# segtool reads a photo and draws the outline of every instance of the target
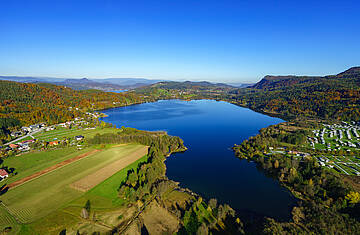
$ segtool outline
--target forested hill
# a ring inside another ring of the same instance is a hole
[[[277,114],[290,119],[299,116],[319,117],[327,119],[352,120],[360,121],[360,67],[354,67],[344,72],[334,75],[322,77],[302,77],[290,76],[282,77],[270,76],[266,77],[250,89],[239,89],[232,98],[238,103],[263,112]]]
[[[324,76],[323,77],[319,76],[295,76],[291,75],[285,76],[273,76],[269,75],[265,76],[262,80],[251,87],[251,88],[267,90],[279,89],[284,88],[298,84],[303,84],[307,85],[319,83],[325,83],[329,81],[332,82],[339,82],[337,83],[347,86],[341,83],[348,83],[360,85],[360,67],[354,67],[336,75]]]
[[[360,79],[360,66],[358,67],[353,67],[337,75],[336,76],[336,77],[341,78],[353,78],[358,80],[359,83]]]
[[[13,118],[19,120],[23,124],[33,124],[39,122],[56,123],[69,120],[87,111],[96,110],[136,103],[141,101],[139,96],[132,94],[121,94],[107,92],[103,92],[98,90],[90,90],[78,91],[60,86],[45,83],[41,84],[21,83],[9,81],[4,81],[0,80],[0,118]]]
[[[248,107],[257,111],[278,116],[287,120],[299,117],[310,117],[315,118],[360,121],[360,67],[354,67],[336,75],[322,76],[267,76],[255,85],[248,88],[239,88],[233,87],[223,84],[215,84],[204,82],[161,82],[144,88],[136,89],[136,94],[141,94],[154,99],[171,99],[176,98],[189,100],[190,99],[211,99],[222,100]]]
[[[288,86],[291,86],[296,84],[307,83],[313,83],[318,81],[318,80],[322,79],[322,77],[318,77],[298,76],[274,76],[266,75],[262,80],[251,87],[251,88],[269,90],[281,88]]]

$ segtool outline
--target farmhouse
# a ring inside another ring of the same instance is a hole
[[[79,135],[74,138],[78,141],[80,141],[84,139],[84,136],[80,135]]]
[[[22,132],[26,133],[31,131],[32,130],[28,127],[25,126],[21,128]]]
[[[7,171],[3,169],[0,169],[0,177],[2,181],[3,179],[8,177],[9,176]]]
[[[31,125],[28,127],[32,130],[30,131],[37,131],[43,126],[40,124],[33,124],[35,125]]]
[[[16,144],[10,144],[9,147],[13,149],[19,148],[18,147],[18,145]]]
[[[33,143],[36,141],[33,139],[29,140],[26,140],[21,142],[21,144],[26,144]]]
[[[18,137],[22,135],[22,133],[18,131],[16,132],[11,132],[10,136],[11,135],[13,137]]]
[[[59,142],[57,141],[53,141],[49,142],[50,147],[51,146],[55,146],[59,144]]]
[[[52,126],[50,127],[48,127],[44,130],[49,131],[56,129]]]

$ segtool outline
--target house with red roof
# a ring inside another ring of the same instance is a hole
[[[52,141],[48,143],[50,144],[48,145],[53,146],[57,145],[60,143],[57,141]]]
[[[7,171],[3,169],[0,169],[0,176],[1,180],[2,180],[8,177],[9,175]]]
[[[9,144],[9,147],[13,149],[19,148],[18,147],[18,145],[16,144]]]
[[[33,139],[29,140],[26,140],[21,142],[21,144],[26,144],[33,143],[36,141]]]

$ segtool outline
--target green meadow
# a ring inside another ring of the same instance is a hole
[[[43,131],[35,134],[34,137],[35,139],[47,141],[52,141],[57,139],[60,140],[65,137],[70,138],[72,138],[78,135],[82,135],[86,138],[91,138],[95,136],[96,134],[115,133],[119,132],[119,129],[113,128],[104,128],[86,129],[88,130],[82,129],[72,128],[72,129],[61,127],[57,127],[57,129],[50,131]]]

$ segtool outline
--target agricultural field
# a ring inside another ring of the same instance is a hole
[[[25,154],[20,156],[23,159],[8,159],[10,164],[21,172],[25,172],[9,178],[7,183],[12,183],[34,173],[48,168],[63,161],[68,161],[68,163],[47,173],[25,182],[9,190],[1,196],[0,217],[0,230],[8,226],[12,227],[11,233],[16,234],[33,234],[34,229],[38,233],[43,234],[40,230],[45,229],[44,225],[48,220],[48,225],[57,223],[50,218],[60,221],[58,214],[62,214],[63,219],[70,220],[68,222],[80,220],[80,211],[87,200],[91,200],[92,208],[97,208],[101,210],[111,210],[123,203],[117,196],[117,190],[122,180],[126,178],[127,170],[137,166],[138,163],[146,160],[145,155],[148,147],[136,144],[128,144],[119,146],[108,146],[95,152],[93,148],[84,149],[80,151],[72,148],[68,148],[53,150],[45,152]],[[87,179],[87,190],[78,190],[70,185],[83,179]],[[87,156],[75,161],[69,161],[71,159],[87,152],[92,152]],[[106,172],[100,179],[94,177],[93,172],[101,173]],[[51,159],[49,162],[45,161],[46,156],[46,152]],[[55,226],[54,234],[60,233]],[[68,212],[74,210],[78,212],[74,214]]]
[[[66,148],[56,149],[51,149],[47,151],[37,151],[24,154],[17,156],[9,157],[3,160],[3,165],[15,169],[14,172],[18,173],[13,176],[2,181],[2,183],[10,184],[25,177],[29,176],[33,174],[46,168],[66,160],[87,152],[93,148],[88,148],[81,150],[77,150],[76,147],[70,147]]]

